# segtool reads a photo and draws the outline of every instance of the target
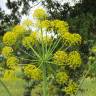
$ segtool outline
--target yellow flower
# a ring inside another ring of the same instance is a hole
[[[7,67],[12,69],[16,69],[15,68],[18,64],[19,63],[19,59],[18,59],[15,57],[9,57],[7,60]]]
[[[69,28],[68,23],[64,21],[58,20],[53,20],[51,23],[51,24],[53,28],[53,29],[57,30],[58,34],[62,35],[63,33],[68,32]]]
[[[68,76],[65,72],[58,72],[56,75],[56,79],[57,83],[62,84],[66,83],[69,77]]]
[[[42,78],[42,71],[41,70],[36,68],[37,69],[33,69],[32,71],[31,78],[35,80],[41,80]]]
[[[27,48],[29,48],[35,44],[35,39],[33,37],[29,36],[26,36],[28,37],[24,37],[24,39],[22,41],[23,46]]]
[[[81,63],[81,56],[80,55],[77,51],[73,51],[69,53],[68,59],[68,63],[69,67],[74,69],[78,67],[80,67]]]
[[[13,28],[14,35],[15,33],[16,38],[18,38],[22,37],[23,34],[24,36],[26,31],[24,27],[25,26],[17,25]]]
[[[37,32],[32,32],[29,36],[25,37],[24,38],[22,41],[23,46],[27,48],[30,48],[31,46],[35,46],[33,45],[37,43],[37,36],[38,38]]]
[[[16,42],[16,37],[13,32],[9,32],[5,33],[5,35],[3,37],[3,43],[8,46],[11,46],[15,44]]]
[[[12,57],[13,49],[11,47],[5,46],[2,50],[2,55],[6,58],[10,57],[11,55]]]
[[[41,20],[45,19],[47,16],[47,15],[46,11],[42,8],[39,8],[35,10],[33,14],[33,17],[38,19]]]
[[[33,31],[30,35],[30,37],[34,38],[34,40],[36,40],[38,36],[38,33],[34,31],[34,33]]]
[[[72,95],[73,94],[77,91],[78,86],[75,82],[74,83],[71,79],[67,87],[65,87],[64,92],[65,90],[66,94]]]
[[[51,26],[51,21],[47,20],[44,20],[40,22],[39,26],[40,28],[44,28],[48,30],[50,30]]]
[[[31,26],[32,25],[32,21],[28,19],[27,19],[23,21],[22,25],[27,26]]]
[[[39,68],[38,70],[35,65],[29,64],[28,65],[24,67],[24,72],[28,77],[33,79],[34,80],[41,80],[42,76],[42,72]]]
[[[61,37],[63,40],[65,45],[70,46],[78,45],[81,44],[81,36],[78,34],[74,34],[76,33],[72,34],[68,32],[67,32],[63,34],[62,33]]]
[[[54,63],[59,65],[63,65],[66,64],[67,60],[68,56],[67,58],[67,53],[63,51],[58,51],[54,54],[53,59]]]
[[[17,78],[15,74],[15,71],[11,70],[6,70],[3,77],[4,80],[15,80]]]

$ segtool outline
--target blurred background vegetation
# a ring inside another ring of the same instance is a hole
[[[96,46],[96,14],[95,10],[96,6],[96,0],[79,0],[77,3],[75,0],[71,1],[75,3],[74,4],[72,7],[68,2],[61,4],[63,3],[57,0],[16,0],[18,1],[12,0],[7,0],[6,5],[6,6],[11,12],[11,14],[6,14],[6,13],[4,10],[3,11],[1,6],[0,11],[0,42],[3,42],[2,41],[2,37],[7,30],[8,32],[11,28],[13,26],[20,23],[21,21],[21,17],[24,15],[28,15],[28,14],[30,10],[33,6],[33,5],[38,6],[36,5],[40,4],[45,7],[47,11],[50,15],[49,19],[54,20],[52,19],[57,19],[67,21],[69,25],[70,29],[70,32],[75,33],[73,32],[78,33],[82,36],[84,44],[80,47],[81,52],[85,53],[84,54],[83,57],[85,61],[85,64],[89,63],[90,65],[90,69],[91,69],[87,77],[86,75],[86,78],[88,78],[84,81],[80,89],[81,91],[77,94],[80,94],[77,96],[96,96],[96,91],[95,93],[96,87],[95,89],[96,83],[96,79],[94,79],[96,75],[96,51],[92,50],[93,47],[95,49],[96,47],[93,46]],[[14,93],[16,93],[20,96],[21,96],[22,92],[23,83],[22,85],[20,82],[24,83],[22,81],[18,81],[14,82],[13,83],[8,81],[9,82],[4,82],[9,85],[9,89],[11,89],[15,90],[11,92],[17,91]],[[4,92],[3,88],[0,88],[0,95],[2,92],[2,95],[0,96],[6,96],[6,94],[3,94]],[[16,91],[18,88],[17,82],[19,82],[18,84],[20,85],[19,90]],[[2,49],[2,44],[0,43],[0,49]],[[18,10],[21,8],[21,11]],[[15,86],[15,89],[12,87]],[[87,70],[88,70],[87,66],[86,69]],[[22,5],[22,9],[21,7]],[[20,91],[20,95],[19,93]],[[89,79],[90,78],[92,79]]]

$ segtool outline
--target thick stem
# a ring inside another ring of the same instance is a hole
[[[47,75],[46,72],[47,74],[46,69],[46,65],[44,64],[42,64],[43,76],[43,96],[48,96],[48,88],[47,79]]]

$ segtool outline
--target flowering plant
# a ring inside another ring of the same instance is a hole
[[[78,85],[76,81],[75,76],[72,72],[74,72],[79,69],[82,64],[82,62],[80,54],[78,48],[78,46],[80,46],[82,40],[80,35],[75,33],[74,34],[69,32],[69,27],[67,23],[67,22],[59,20],[48,20],[48,16],[45,10],[41,9],[36,9],[33,15],[34,21],[33,23],[31,20],[25,20],[22,24],[18,25],[15,26],[10,32],[6,32],[3,38],[4,47],[2,50],[2,54],[4,57],[5,64],[6,70],[4,74],[4,78],[8,78],[8,70],[10,74],[13,70],[15,72],[18,70],[22,72],[26,81],[31,82],[31,81],[36,83],[36,85],[41,85],[42,89],[43,90],[39,93],[44,96],[52,95],[52,91],[54,88],[58,87],[56,90],[58,91],[55,93],[61,96],[60,94],[66,95],[70,95],[75,93],[77,89]],[[51,87],[52,89],[50,95],[50,84],[52,85]],[[23,96],[30,96],[30,94],[26,93],[28,94]],[[52,87],[53,85],[53,89]]]

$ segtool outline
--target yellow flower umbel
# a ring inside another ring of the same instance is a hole
[[[68,76],[65,72],[58,72],[56,75],[56,79],[57,83],[62,84],[66,83],[69,77]]]
[[[81,58],[80,54],[76,51],[73,51],[69,53],[68,60],[68,64],[70,68],[77,69],[75,68],[80,67],[81,63]]]
[[[16,80],[17,77],[16,76],[15,71],[11,70],[5,70],[3,78],[5,80]]]
[[[31,45],[32,47],[35,43],[35,39],[30,36],[26,37],[22,40],[22,42],[23,46],[27,48],[31,48]]]
[[[24,67],[24,71],[25,75],[29,76],[28,77],[33,79],[34,80],[41,80],[42,78],[42,72],[39,68],[38,70],[35,65],[29,64],[28,65]]]
[[[19,63],[19,59],[18,59],[15,57],[9,57],[7,60],[7,67],[11,69],[15,69],[15,68],[18,64]]]
[[[31,36],[36,42],[38,35],[38,33],[37,32],[33,32],[30,34],[30,38]]]
[[[39,26],[40,28],[44,28],[45,29],[50,30],[51,26],[51,21],[47,20],[42,20],[44,21],[38,22],[40,23]]]
[[[58,52],[54,53],[53,60],[54,63],[59,65],[63,65],[66,64],[67,60],[67,53],[63,51],[56,51]]]
[[[42,20],[46,19],[47,15],[46,11],[42,8],[39,8],[35,10],[33,14],[33,17],[39,19],[37,20]]]
[[[51,25],[53,29],[57,30],[57,33],[60,35],[65,34],[63,33],[68,32],[69,28],[68,23],[64,21],[59,20],[55,20],[51,22]]]
[[[74,82],[72,80],[70,81],[69,82],[69,83],[67,87],[65,87],[64,92],[65,90],[66,94],[72,95],[73,94],[77,91],[78,85]]]
[[[3,43],[8,46],[11,46],[15,44],[16,42],[16,37],[14,33],[12,32],[9,32],[5,33],[5,34],[3,38]]]
[[[42,71],[39,69],[37,68],[32,70],[31,78],[35,80],[41,80],[42,78]]]
[[[10,57],[11,55],[12,57],[13,49],[11,47],[5,46],[2,50],[2,55],[6,58]]]
[[[61,37],[64,42],[65,45],[67,46],[71,46],[80,45],[81,43],[81,36],[78,34],[74,34],[76,33],[72,34],[68,32],[67,32],[63,34],[62,33]]]
[[[24,27],[25,26],[17,25],[13,28],[12,32],[13,31],[16,37],[17,38],[23,37],[22,36],[23,34],[24,36],[26,31]]]

